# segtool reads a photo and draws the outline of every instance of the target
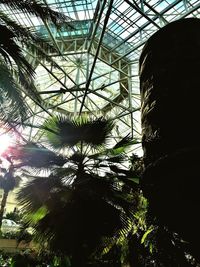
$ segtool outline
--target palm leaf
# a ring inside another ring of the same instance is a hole
[[[127,159],[126,155],[116,155],[118,156],[109,157],[105,160],[109,162],[112,163],[124,163]]]
[[[55,178],[62,180],[62,181],[65,186],[69,186],[71,187],[73,183],[76,178],[77,174],[77,168],[74,166],[67,166],[69,167],[64,168],[66,167],[60,168],[54,168],[51,173],[51,177],[52,176]]]
[[[43,36],[30,29],[27,29],[9,17],[2,11],[0,11],[0,30],[1,34],[4,38],[0,38],[0,53],[6,64],[8,64],[8,68],[12,69],[13,75],[14,80],[15,78],[15,83],[19,83],[22,91],[25,95],[30,97],[36,103],[40,106],[42,101],[40,96],[37,91],[33,80],[35,72],[33,68],[24,56],[22,52],[23,48],[18,45],[20,41],[26,49],[30,49],[38,58],[45,60],[49,62],[54,66],[59,67],[46,53],[48,51],[55,52],[56,50],[48,42]],[[39,17],[43,20],[47,20],[59,25],[59,23],[63,22],[67,23],[68,18],[64,15],[52,10],[45,4],[40,1],[6,1],[2,0],[0,3],[9,6],[10,8],[20,10]],[[19,105],[20,109],[22,109],[26,110],[24,105],[22,105],[22,100]],[[3,113],[3,119],[9,120],[6,115],[7,111]],[[22,115],[18,111],[18,115]],[[15,116],[17,113],[15,111]]]
[[[119,195],[121,191],[120,187],[113,186],[113,181],[109,179],[102,179],[98,176],[86,174],[87,178],[81,183],[76,184],[76,187],[66,186],[60,182],[65,175],[65,170],[57,171],[48,178],[37,178],[30,182],[20,191],[19,196],[20,202],[24,207],[25,211],[31,215],[37,214],[39,209],[46,206],[48,209],[44,216],[33,225],[37,231],[37,238],[41,241],[50,241],[50,249],[59,250],[63,252],[73,253],[74,249],[81,248],[84,243],[88,245],[93,249],[101,245],[102,236],[116,236],[120,233],[125,234],[129,227],[128,218],[120,207],[129,212],[129,206],[133,204],[130,200],[126,201],[123,195]],[[55,225],[55,218],[59,218],[59,220]],[[67,243],[63,247],[63,239]],[[56,177],[53,175],[58,173]],[[67,175],[70,173],[67,170]],[[117,197],[117,202],[114,201]],[[98,228],[98,234],[96,234]]]
[[[63,166],[66,162],[67,160],[60,155],[55,154],[54,152],[48,149],[41,145],[36,144],[36,143],[31,142],[23,145],[18,145],[14,147],[10,147],[9,150],[6,151],[5,155],[9,155],[14,159],[12,160],[16,160],[20,161],[20,163],[15,165],[15,167],[30,166],[28,167],[39,168],[47,168],[45,169],[51,168],[57,166]]]
[[[17,197],[17,198],[19,202],[27,212],[31,213],[35,212],[44,205],[49,197],[49,194],[52,188],[56,185],[60,184],[60,180],[56,179],[49,179],[49,177],[38,177],[34,179],[31,179],[31,181],[28,181],[24,187],[18,192]]]
[[[20,39],[21,40],[26,40],[26,39],[34,41],[34,35],[33,30],[27,28],[19,24],[8,16],[3,12],[0,9],[0,24],[5,26],[6,24],[6,28],[14,33],[16,37]]]
[[[74,176],[77,170],[78,169],[73,166],[68,167],[70,166],[66,167],[59,168],[57,167],[52,170],[51,174],[53,177],[61,179],[73,176]],[[63,179],[65,180],[67,179]]]
[[[93,146],[98,146],[103,144],[107,142],[111,134],[111,130],[112,130],[114,125],[113,124],[111,121],[107,120],[106,120],[102,117],[98,118],[100,119],[89,120],[80,126],[84,136],[83,137],[83,141],[88,144],[90,144]]]
[[[57,53],[58,53],[57,49],[52,45],[50,44],[50,40],[45,36],[31,28],[24,27],[8,17],[5,13],[0,11],[0,24],[2,23],[1,22],[6,25],[7,30],[11,31],[18,39],[25,47],[27,51],[31,53],[38,59],[46,60],[47,61],[58,67],[48,54]]]
[[[130,137],[130,134],[126,135],[128,136],[123,137],[120,141],[115,144],[113,148],[112,148],[108,151],[106,152],[111,154],[113,155],[116,155],[124,153],[126,153],[126,149],[133,145],[137,144],[138,142],[137,140]]]
[[[0,100],[1,106],[0,104],[1,114],[1,119],[7,120],[14,121],[19,117],[24,118],[28,115],[29,109],[27,105],[25,103],[21,91],[20,93],[20,88],[18,84],[14,79],[12,74],[9,68],[0,60]]]
[[[34,85],[33,79],[35,73],[33,68],[28,62],[24,56],[21,49],[18,44],[14,41],[15,36],[16,37],[15,33],[5,26],[4,25],[0,25],[0,31],[4,38],[0,38],[0,42],[1,46],[0,52],[3,57],[1,65],[2,65],[4,58],[5,62],[5,63],[9,63],[10,66],[9,66],[13,73],[13,79],[15,79],[15,83],[19,82],[19,83],[23,88],[24,93],[33,97],[36,101],[41,102],[41,99]]]
[[[141,174],[137,169],[128,169],[128,170],[115,165],[109,165],[111,171],[115,173],[116,178],[120,181],[121,181],[126,185],[133,189],[137,189],[136,190],[139,188],[138,183],[139,185],[139,181]],[[110,175],[108,174],[107,174],[108,176]]]
[[[66,187],[65,183],[63,183],[62,178],[59,178],[52,175],[51,175],[47,177],[36,177],[28,181],[20,190],[17,195],[18,202],[23,206],[23,210],[27,213],[29,213],[33,214],[38,211],[41,207],[45,206],[49,212],[55,208],[55,204],[60,202],[62,205],[62,201],[66,202],[71,196],[71,191],[70,187]]]
[[[82,153],[74,152],[76,153],[72,153],[74,154],[70,156],[69,159],[71,161],[78,165],[78,164],[82,164],[85,158],[85,155],[81,154]]]
[[[85,119],[83,120],[79,118],[77,119],[70,119],[66,117],[62,116],[57,116],[49,119],[44,123],[44,127],[52,130],[45,133],[49,142],[53,147],[59,149],[68,146],[72,146],[76,145],[81,142],[85,142],[85,143],[95,147],[101,145],[106,142],[114,125],[109,121],[104,120],[106,119],[101,118],[93,120]]]
[[[14,189],[16,185],[15,177],[14,177],[13,173],[8,171],[8,172],[5,173],[4,176],[0,176],[0,189],[1,187],[4,191],[8,192]]]
[[[25,58],[22,53],[21,49],[18,45],[14,40],[15,36],[16,37],[15,33],[5,26],[0,24],[0,31],[4,38],[0,38],[1,50],[3,50],[14,60],[18,67],[24,71],[31,76],[35,75],[34,74],[34,70],[32,67]]]
[[[130,134],[129,134],[124,137],[117,143],[116,142],[115,146],[112,148],[115,149],[128,146],[132,145],[132,141],[134,140],[130,137]]]
[[[91,248],[96,247],[97,244],[100,244],[102,236],[112,235],[121,227],[120,212],[107,202],[100,199],[88,199],[79,195],[73,194],[73,195],[68,202],[60,201],[55,205],[53,209],[46,214],[35,226],[38,233],[38,238],[44,240],[50,241],[50,249],[72,254],[75,250],[80,249],[80,253],[82,253],[83,247],[85,245]],[[59,218],[59,219],[55,225],[55,218]],[[62,209],[57,207],[61,205]],[[62,244],[65,239],[65,245]]]
[[[105,158],[108,162],[110,157],[110,162],[115,159],[122,163],[122,161],[127,160],[126,157],[126,149],[137,143],[138,142],[134,139],[130,138],[129,134],[123,138],[112,147],[110,148],[104,148],[99,152],[88,156],[89,158],[94,159],[99,159],[99,161],[102,157],[103,155],[103,160],[105,160]],[[117,164],[117,161],[116,162]]]
[[[19,10],[25,13],[36,16],[36,17],[40,18],[45,21],[50,21],[56,25],[58,26],[63,24],[64,22],[68,27],[72,28],[72,26],[68,23],[66,22],[70,20],[71,19],[62,13],[55,11],[48,7],[48,5],[43,2],[39,0],[34,1],[30,0],[0,0],[1,4],[5,4],[6,5],[12,9]]]
[[[56,68],[61,69],[59,65],[57,65],[55,61],[49,55],[53,53],[58,53],[58,52],[55,46],[51,45],[50,41],[47,37],[31,28],[28,28],[21,25],[11,19],[5,13],[0,11],[0,23],[2,19],[3,24],[6,24],[6,28],[12,32],[18,39],[23,45],[22,50],[24,46],[25,48],[27,53],[33,55],[38,60],[45,60],[50,63]],[[4,56],[4,57],[8,56],[6,52]],[[1,51],[2,54],[5,51]],[[8,58],[10,61],[9,56]]]

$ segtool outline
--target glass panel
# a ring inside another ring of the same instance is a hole
[[[141,131],[140,126],[140,103],[138,69],[138,60],[143,46],[148,38],[159,29],[171,21],[190,16],[200,17],[199,14],[200,5],[198,0],[193,0],[189,1],[185,0],[149,0],[143,1],[137,0],[133,1],[127,0],[114,0],[111,7],[109,1],[85,0],[68,1],[60,0],[47,0],[48,5],[55,10],[62,12],[67,16],[73,29],[65,26],[58,30],[52,25],[45,24],[39,19],[34,16],[29,16],[21,12],[12,10],[3,5],[0,5],[0,11],[4,12],[18,23],[35,29],[49,38],[51,43],[58,48],[58,55],[51,55],[54,60],[58,63],[61,69],[56,69],[46,62],[42,62],[37,58],[36,77],[36,85],[46,103],[46,111],[37,106],[29,98],[29,102],[32,110],[32,123],[43,122],[49,112],[70,114],[74,113],[78,115],[80,111],[91,113],[95,116],[103,115],[110,116],[116,121],[118,126],[115,130],[114,137],[123,136],[130,132],[136,138],[140,140]],[[22,131],[24,136],[31,140],[40,140],[42,137],[41,132],[36,128],[28,128]],[[34,57],[29,56],[34,62]],[[60,93],[60,87],[64,90]],[[104,28],[106,20],[108,22]],[[141,152],[140,148],[136,149]]]

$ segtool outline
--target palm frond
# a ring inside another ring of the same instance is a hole
[[[109,165],[110,170],[115,173],[116,178],[120,181],[121,181],[128,186],[133,189],[138,189],[139,187],[138,185],[141,173],[139,173],[137,169],[128,169],[128,170],[115,165]],[[108,176],[110,175],[108,174],[107,174]]]
[[[60,65],[59,67],[52,59],[50,55],[48,54],[57,53],[60,51],[57,51],[56,47],[52,45],[50,40],[44,35],[39,32],[38,32],[32,28],[28,28],[21,25],[16,22],[8,17],[5,13],[0,11],[0,22],[2,21],[3,24],[5,24],[7,29],[14,33],[14,34],[22,44],[22,49],[25,48],[27,53],[32,55],[38,59],[36,60],[45,60],[50,63],[55,67],[59,69],[60,69]]]
[[[13,121],[20,117],[23,119],[24,118],[29,114],[29,109],[24,100],[18,84],[14,79],[12,73],[8,67],[0,60],[0,99],[1,107],[0,105],[1,113],[1,119]]]
[[[5,13],[0,10],[0,24],[5,27],[10,31],[14,33],[12,34],[16,37],[21,41],[36,41],[37,33],[32,28],[28,28],[23,26],[12,19]]]
[[[39,209],[44,205],[46,205],[50,197],[51,192],[55,191],[61,187],[62,187],[62,183],[61,180],[56,178],[52,176],[48,177],[37,177],[32,179],[25,184],[17,194],[17,198],[19,202],[23,207],[23,210],[26,210],[27,213],[31,213],[35,212]]]
[[[9,29],[13,32],[14,32],[17,37],[23,40],[25,38],[31,39],[30,38],[30,36],[32,36],[28,29],[19,24],[8,16],[7,14],[0,10],[0,24],[3,25]]]
[[[50,241],[50,249],[53,249],[55,251],[59,251],[72,254],[75,250],[80,249],[81,254],[84,246],[85,245],[91,248],[96,247],[97,244],[100,244],[102,236],[109,236],[116,232],[121,226],[120,211],[116,209],[111,205],[103,200],[93,199],[92,201],[86,198],[74,195],[69,202],[59,202],[59,206],[63,206],[61,210],[57,205],[40,220],[35,226],[38,232],[38,237],[41,241],[41,239]],[[59,220],[55,225],[55,218],[59,218]],[[65,245],[63,245],[63,240],[68,240],[68,242],[65,241]],[[81,221],[81,227],[79,226]]]
[[[112,147],[110,148],[104,148],[99,151],[101,152],[91,154],[87,156],[92,159],[106,160],[112,162],[112,160],[118,159],[120,163],[121,163],[126,160],[127,160],[126,152],[126,149],[137,143],[138,142],[134,139],[130,138],[129,134],[123,138]],[[117,164],[117,161],[116,162]]]
[[[0,176],[0,189],[1,187],[4,191],[8,192],[14,189],[16,185],[15,177],[14,176],[12,172],[9,171],[5,173],[4,176]]]
[[[30,57],[34,57],[36,58],[36,62],[38,63],[41,61],[45,61],[49,63],[54,67],[60,70],[61,70],[61,67],[54,61],[50,55],[51,53],[51,55],[56,52],[57,53],[58,53],[57,49],[53,46],[50,44],[48,39],[46,40],[39,36],[36,39],[35,37],[33,42],[29,42],[26,40],[23,44],[25,47],[26,51]]]
[[[12,63],[10,58],[8,54],[5,50],[0,47],[0,53],[2,58],[4,59],[5,63],[9,65],[10,66],[12,66]]]
[[[112,130],[114,125],[112,121],[104,119],[105,118],[101,117],[100,118],[92,120],[90,120],[81,126],[82,130],[84,134],[83,141],[88,144],[90,144],[93,146],[97,146],[103,144],[108,141],[109,138],[111,134],[111,130]]]
[[[48,132],[47,130],[46,135],[49,142],[52,146],[59,149],[68,146],[72,146],[76,145],[81,142],[84,142],[94,147],[101,145],[106,142],[110,134],[113,125],[111,121],[108,121],[102,118],[91,120],[92,119],[85,120],[79,119],[81,118],[75,119],[70,119],[66,117],[62,116],[58,116],[48,119],[43,126],[53,130]]]
[[[130,137],[130,134],[129,134],[124,137],[117,143],[116,142],[115,146],[112,148],[115,149],[123,147],[129,146],[133,144],[133,138]]]
[[[62,180],[63,184],[66,186],[67,186],[71,187],[73,183],[76,178],[77,174],[77,168],[74,166],[68,166],[65,168],[66,167],[58,168],[54,168],[52,171],[50,176],[54,176],[52,177]]]
[[[0,24],[0,31],[4,38],[0,38],[1,50],[3,50],[14,60],[18,67],[24,71],[32,77],[33,77],[34,73],[34,69],[32,67],[25,58],[22,53],[21,49],[18,44],[14,41],[15,36],[16,37],[15,33],[5,26]]]
[[[48,54],[52,53],[56,53],[58,52],[55,46],[51,45],[50,40],[45,36],[39,32],[32,28],[28,28],[21,25],[16,22],[6,15],[4,12],[0,11],[0,24],[6,25],[7,30],[11,31],[14,35],[22,44],[25,48],[35,56],[40,59],[46,60],[49,62],[55,63]]]
[[[68,167],[70,166],[66,167],[58,168],[57,167],[52,170],[51,175],[56,178],[62,179],[72,175],[73,176],[76,172],[77,170],[78,169],[73,166]]]
[[[2,57],[1,61],[3,64],[3,58],[5,61],[5,63],[9,63],[10,66],[9,66],[13,73],[13,79],[14,77],[16,83],[18,82],[23,87],[24,91],[26,94],[31,96],[37,100],[35,101],[41,102],[41,99],[34,85],[34,81],[33,80],[35,72],[34,71],[33,67],[32,67],[24,56],[22,52],[22,50],[19,46],[14,40],[16,36],[14,32],[5,26],[4,25],[0,25],[0,29],[1,33],[4,37],[5,38],[0,38],[0,42],[1,46],[0,52]]]
[[[14,79],[16,83],[18,82],[21,87],[22,92],[27,96],[35,100],[33,101],[42,107],[42,100],[34,84],[33,78],[35,74],[34,69],[29,63],[22,53],[23,48],[19,46],[17,41],[21,42],[24,46],[27,51],[31,49],[36,57],[45,60],[49,62],[54,66],[59,67],[51,58],[51,57],[47,55],[47,51],[56,52],[56,49],[47,41],[45,37],[33,30],[24,27],[9,17],[2,11],[0,11],[0,28],[1,34],[4,38],[0,38],[0,53],[6,64],[8,64],[8,68],[12,69]],[[40,1],[1,1],[1,3],[9,6],[10,8],[19,9],[26,12],[30,12],[30,14],[34,14],[44,20],[48,20],[58,24],[67,18],[65,15],[59,13],[52,10],[45,4]],[[7,116],[4,114],[3,118]],[[19,105],[21,107],[25,105]]]
[[[123,163],[127,161],[127,156],[124,154],[119,154],[121,155],[112,156],[108,156],[106,159],[107,162],[112,163]]]
[[[19,202],[23,207],[26,211],[26,213],[31,213],[36,211],[44,204],[48,197],[50,188],[49,183],[50,185],[48,178],[44,177],[41,177],[33,179],[20,189],[19,193],[17,194],[17,198]]]
[[[41,145],[36,144],[36,143],[31,142],[23,145],[18,145],[14,147],[11,147],[6,151],[5,156],[9,155],[11,157],[15,160],[19,161],[20,163],[15,165],[15,167],[19,167],[26,166],[36,168],[44,168],[48,169],[57,166],[63,166],[66,162],[67,160],[60,155],[55,154],[54,152],[48,149]]]
[[[49,6],[42,1],[38,0],[34,1],[30,0],[1,0],[1,4],[5,4],[6,5],[10,8],[12,9],[19,10],[25,13],[36,16],[36,17],[40,18],[45,21],[49,21],[58,26],[63,24],[64,22],[66,25],[66,27],[72,28],[72,27],[68,21],[71,20],[71,19],[62,13],[52,10]]]
[[[71,161],[76,163],[77,164],[82,164],[85,158],[85,155],[84,155],[80,153],[76,152],[71,156],[69,157],[69,161],[70,159]]]
[[[36,87],[33,78],[29,76],[27,76],[26,71],[22,71],[24,70],[17,68],[19,69],[12,69],[13,73],[13,77],[14,77],[21,87],[20,89],[24,94],[25,95],[32,99],[33,101],[41,107],[43,107],[44,106],[42,102],[42,100]]]
[[[129,134],[128,135],[124,137],[118,142],[109,150],[106,152],[112,155],[119,155],[125,153],[126,153],[127,149],[131,147],[131,146],[136,144],[139,142],[135,139],[131,138]]]

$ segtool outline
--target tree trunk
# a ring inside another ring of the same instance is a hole
[[[195,18],[190,18],[173,22],[167,25],[154,34],[147,42],[142,52],[140,59],[140,84],[142,104],[142,141],[144,152],[144,159],[145,169],[142,181],[143,190],[145,195],[149,200],[150,208],[155,216],[159,219],[161,224],[167,225],[170,229],[179,233],[185,240],[190,242],[194,254],[200,258],[197,245],[200,239],[200,219],[198,215],[199,210],[200,196],[199,192],[200,184],[200,174],[199,170],[200,154],[200,143],[199,132],[197,129],[199,120],[200,78],[200,20]]]
[[[9,191],[8,193],[8,191],[4,191],[3,196],[1,203],[0,214],[0,229],[1,231],[2,221],[3,217],[6,204]]]

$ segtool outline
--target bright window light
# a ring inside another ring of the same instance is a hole
[[[10,135],[6,134],[0,134],[0,155],[1,157],[2,153],[4,153],[8,147],[12,144],[12,139]]]

